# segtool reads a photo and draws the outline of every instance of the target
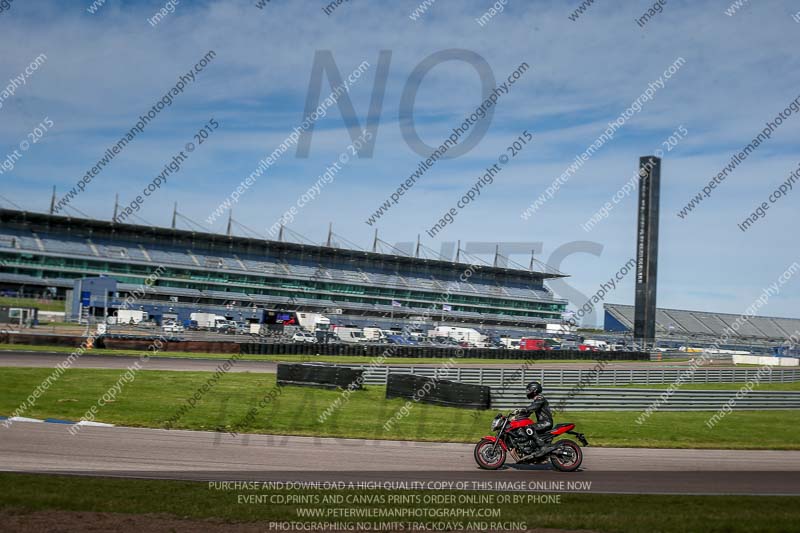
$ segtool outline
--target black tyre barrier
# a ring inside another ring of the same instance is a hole
[[[309,386],[327,388],[350,388],[354,390],[363,389],[363,370],[328,365],[308,364],[289,364],[279,363],[277,371],[277,385],[282,386],[288,385]]]
[[[464,349],[412,346],[401,345],[353,344],[282,343],[263,343],[248,342],[240,344],[241,353],[248,354],[354,356],[362,356],[375,357],[383,355],[388,357],[429,358],[462,358],[538,360],[598,360],[610,361],[625,360],[648,361],[651,356],[646,352],[594,352],[573,350],[532,351],[503,349],[469,348]]]
[[[456,381],[438,380],[432,378],[410,374],[389,374],[387,381],[386,398],[404,398],[421,402],[445,406],[473,409],[490,409],[490,386],[485,386],[461,383]]]

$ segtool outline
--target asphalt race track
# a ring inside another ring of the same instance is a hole
[[[455,488],[450,483],[464,481],[482,484],[501,482],[524,483],[527,490],[541,491],[544,483],[582,481],[583,492],[603,493],[800,495],[800,451],[677,450],[604,448],[586,447],[582,470],[575,473],[558,473],[546,465],[508,467],[498,471],[482,471],[477,468],[472,457],[472,445],[465,444],[380,441],[260,435],[233,435],[223,433],[112,427],[84,427],[74,436],[69,434],[67,425],[42,423],[16,422],[8,428],[0,427],[0,470],[36,473],[61,473],[161,479],[205,480],[314,481],[322,482],[343,481],[424,483],[426,488]],[[495,488],[487,485],[473,488]]]

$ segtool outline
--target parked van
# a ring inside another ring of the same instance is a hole
[[[528,351],[537,350],[552,350],[551,344],[549,344],[547,339],[527,338],[522,338],[519,345],[519,349]]]
[[[364,340],[372,342],[377,342],[383,340],[385,337],[385,335],[381,329],[377,327],[365,327],[363,330]]]
[[[601,340],[587,339],[584,342],[585,345],[597,348],[597,350],[602,351],[609,351],[610,349],[609,344],[605,341]]]
[[[340,326],[335,328],[335,333],[339,340],[346,343],[355,343],[364,342],[366,339],[363,332],[360,328],[344,326]]]

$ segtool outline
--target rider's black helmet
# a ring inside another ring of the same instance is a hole
[[[542,386],[538,381],[534,381],[529,383],[526,387],[526,395],[528,399],[532,399],[538,395],[542,392]]]

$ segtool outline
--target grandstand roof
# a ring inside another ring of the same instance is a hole
[[[244,250],[254,254],[262,253],[266,250],[317,254],[336,259],[372,259],[377,262],[390,263],[401,265],[422,265],[458,271],[471,263],[449,261],[330,247],[322,245],[313,245],[179,229],[123,223],[8,209],[0,209],[0,224],[25,226],[30,229],[49,232],[62,232],[78,236],[94,236],[138,242],[149,239],[155,242],[168,242],[202,249],[235,251]],[[494,273],[521,278],[538,279],[562,278],[567,276],[547,266],[542,270],[532,270],[481,265],[481,273]]]
[[[656,323],[657,331],[662,334],[668,334],[720,337],[739,319],[740,315],[699,311],[658,308],[656,312]],[[800,319],[774,317],[756,316],[740,324],[733,337],[752,339],[775,340],[785,340],[794,335],[800,334]],[[606,313],[610,315],[625,327],[632,330],[634,321],[634,306],[628,305],[606,303],[604,307]]]

